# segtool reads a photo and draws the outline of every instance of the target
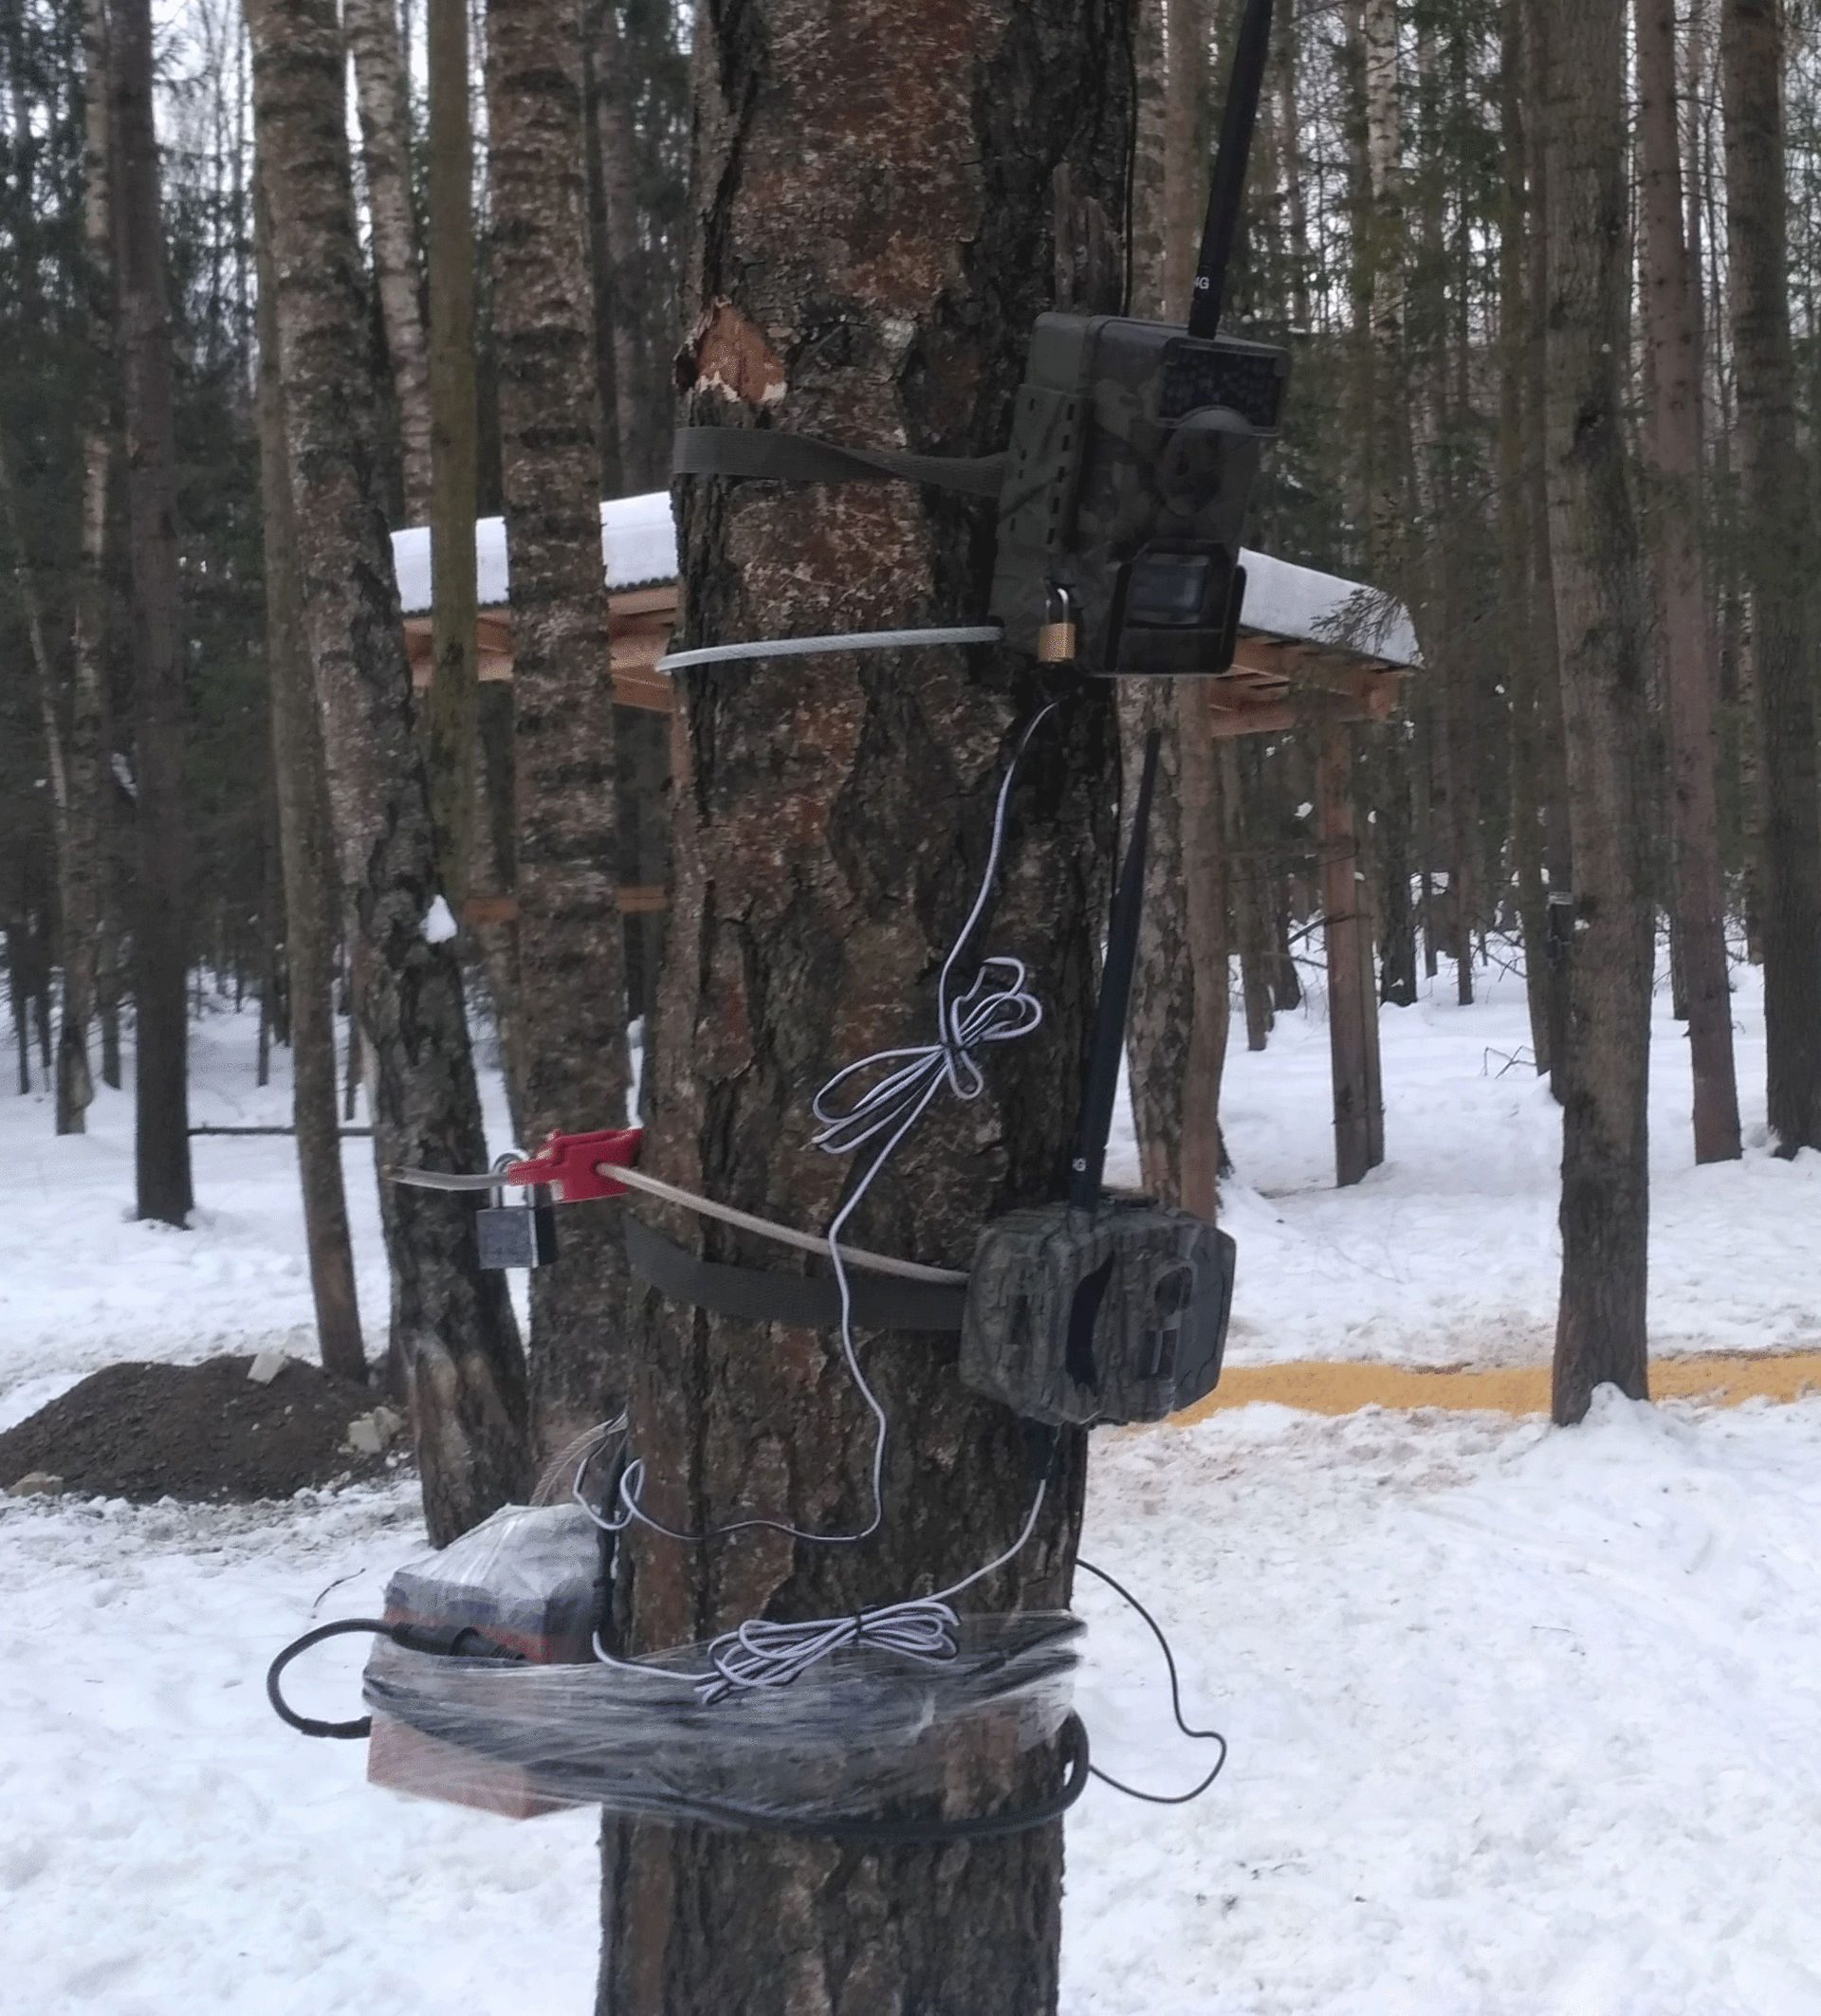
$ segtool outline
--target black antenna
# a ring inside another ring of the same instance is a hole
[[[1272,10],[1271,0],[1247,0],[1239,28],[1235,55],[1211,179],[1210,192],[1187,322],[1189,334],[1199,339],[1213,339],[1218,333],[1227,271],[1238,231],[1248,160],[1268,53]]]
[[[1130,845],[1119,878],[1110,924],[1108,944],[1071,1167],[1069,1204],[1088,1208],[1098,1202],[1124,1042],[1136,954],[1150,809],[1162,737],[1155,728],[1148,735]]]

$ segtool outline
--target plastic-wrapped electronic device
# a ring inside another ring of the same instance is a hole
[[[1012,1211],[983,1229],[974,1255],[961,1333],[960,1370],[964,1382],[1038,1421],[1083,1423],[1157,1420],[1204,1398],[1219,1380],[1233,1284],[1235,1246],[1230,1237],[1186,1212],[1144,1199],[1107,1196],[1089,1205],[1055,1204]]]
[[[385,1620],[432,1626],[468,1626],[536,1667],[563,1667],[592,1659],[591,1637],[601,1607],[602,1548],[599,1529],[581,1507],[572,1503],[547,1507],[506,1506],[441,1550],[425,1554],[395,1570],[387,1587]],[[554,1808],[508,1760],[461,1751],[453,1754],[435,1736],[401,1718],[376,1712],[368,1745],[369,1782],[522,1818]],[[387,1654],[452,1667],[466,1662],[403,1652],[380,1640],[368,1666]]]
[[[1052,312],[1038,318],[1017,402],[999,518],[991,614],[1004,625],[1007,641],[1040,657],[1070,655],[1090,672],[1151,674],[1216,674],[1230,666],[1242,601],[1242,530],[1262,443],[1276,435],[1288,366],[1287,352],[1242,340],[1192,336],[1179,325]],[[1052,640],[1058,626],[1072,626],[1072,653]]]
[[[954,1658],[933,1664],[872,1645],[837,1651],[783,1687],[756,1689],[709,1704],[688,1682],[707,1665],[705,1646],[687,1646],[637,1663],[501,1666],[487,1660],[436,1658],[377,1640],[363,1679],[377,1734],[383,1722],[407,1730],[421,1746],[417,1780],[405,1788],[433,1797],[521,1814],[588,1803],[623,1814],[720,1825],[876,1819],[897,1800],[949,1794],[966,1809],[974,1806],[980,1785],[1004,1785],[1014,1757],[1057,1736],[1069,1714],[1077,1620],[1064,1612],[1020,1612],[960,1619]],[[519,1788],[520,1805],[503,1805],[497,1794],[503,1782]]]

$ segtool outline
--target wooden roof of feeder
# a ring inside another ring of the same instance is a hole
[[[1247,550],[1244,615],[1234,664],[1228,672],[1207,681],[1211,731],[1217,737],[1287,730],[1312,721],[1380,719],[1394,708],[1398,677],[1420,663],[1413,629],[1402,604],[1358,584]],[[611,671],[616,702],[668,713],[671,705],[669,678],[654,668],[669,647],[677,603],[675,533],[667,491],[603,502],[600,510]],[[507,681],[513,673],[504,521],[496,517],[476,522],[480,679]],[[429,531],[414,527],[392,535],[414,683],[428,686],[431,667],[431,573]]]

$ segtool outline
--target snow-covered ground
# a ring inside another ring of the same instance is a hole
[[[1722,1413],[1601,1397],[1582,1429],[1433,1412],[1318,1419],[1266,1405],[1097,1439],[1085,1551],[1147,1599],[1173,1635],[1190,1717],[1225,1730],[1233,1759],[1209,1796],[1183,1810],[1134,1805],[1095,1785],[1070,1818],[1063,2007],[1068,2016],[1405,2010],[1492,2016],[1795,2016],[1821,1999],[1821,1400]],[[307,1743],[271,1718],[260,1681],[271,1651],[309,1622],[371,1609],[392,1567],[421,1545],[414,1490],[403,1482],[250,1510],[0,1501],[0,2011],[153,2016],[588,2009],[598,1939],[593,1816],[573,1812],[519,1825],[367,1789],[359,1746]],[[1479,1364],[1544,1356],[1554,1286],[1554,1109],[1524,1070],[1498,1072],[1525,1038],[1521,996],[1506,982],[1471,1011],[1434,1001],[1384,1015],[1388,1165],[1352,1192],[1332,1191],[1325,1030],[1315,1014],[1284,1019],[1264,1055],[1229,1060],[1230,1213],[1242,1252],[1236,1359],[1335,1355]],[[0,1424],[18,1420],[83,1372],[120,1356],[186,1359],[306,1337],[310,1314],[287,1145],[281,1140],[197,1142],[200,1224],[185,1236],[131,1224],[130,1103],[104,1092],[87,1138],[56,1142],[45,1101],[0,1096]],[[1761,1037],[1748,975],[1739,994],[1744,1107],[1758,1138],[1741,1165],[1692,1169],[1681,1035],[1665,1016],[1655,1039],[1654,1253],[1659,1345],[1776,1347],[1821,1335],[1821,1156],[1777,1164],[1762,1146]],[[1193,1782],[1202,1750],[1174,1734],[1155,1647],[1116,1599],[1085,1577],[1077,1600],[1092,1627],[1080,1701],[1107,1769],[1160,1791]],[[285,1088],[252,1089],[252,1019],[218,1013],[198,1039],[196,1118],[244,1124],[283,1116]],[[369,1337],[377,1346],[385,1312],[368,1144],[347,1146]],[[360,1648],[340,1640],[297,1683],[305,1713],[349,1713]]]
[[[1443,986],[1412,1007],[1381,1011],[1387,1161],[1354,1190],[1334,1190],[1328,1031],[1321,1002],[1279,1021],[1264,1053],[1247,1054],[1242,1033],[1226,1062],[1222,1115],[1238,1179],[1223,1191],[1223,1219],[1240,1244],[1230,1356],[1237,1365],[1308,1358],[1487,1365],[1546,1362],[1552,1349],[1560,1260],[1556,1225],[1560,1111],[1532,1068],[1522,981],[1507,973],[1480,974],[1481,1002],[1460,1009],[1445,967]],[[1684,1028],[1671,1017],[1666,983],[1658,987],[1651,1055],[1650,1320],[1653,1350],[1815,1348],[1821,1338],[1821,1153],[1776,1160],[1766,1138],[1760,972],[1735,969],[1737,1065],[1746,1149],[1743,1161],[1697,1168],[1692,1158],[1690,1081]]]

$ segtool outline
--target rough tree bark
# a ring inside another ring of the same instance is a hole
[[[1740,1148],[1716,797],[1718,749],[1708,604],[1701,533],[1701,465],[1692,276],[1684,238],[1677,107],[1675,0],[1637,0],[1638,118],[1643,163],[1644,302],[1649,351],[1654,363],[1651,429],[1661,546],[1661,591],[1667,673],[1676,949],[1686,991],[1696,1163],[1738,1159]]]
[[[373,266],[397,410],[406,523],[422,524],[428,516],[432,475],[428,348],[419,289],[420,265],[411,194],[410,131],[404,57],[395,0],[344,0],[343,23],[354,73],[361,138],[361,156],[371,227]]]
[[[382,1180],[391,1167],[484,1168],[487,1153],[469,1045],[459,966],[450,944],[429,942],[423,925],[438,885],[423,764],[411,728],[409,675],[373,446],[377,411],[368,364],[342,92],[344,52],[332,0],[249,0],[257,145],[268,174],[282,381],[287,424],[304,627],[313,664],[342,885],[352,916],[353,1000],[365,1034],[382,1216],[393,1283],[392,1342],[414,1420],[430,1537],[439,1546],[526,1489],[524,1367],[502,1276],[478,1271],[470,1204]]]
[[[1168,231],[1168,0],[1135,0],[1136,64],[1136,137],[1132,170],[1133,187],[1131,248],[1133,283],[1132,312],[1150,319],[1165,320],[1172,310],[1167,295],[1170,268],[1166,250]]]
[[[687,351],[694,417],[783,424],[864,443],[977,454],[1003,445],[1028,327],[1051,295],[1053,169],[1117,218],[1131,137],[1129,0],[888,0],[860,13],[833,0],[761,0],[699,15],[696,45],[700,252],[691,292],[705,312]],[[935,651],[702,669],[679,680],[689,766],[679,780],[672,937],[663,982],[649,1164],[661,1175],[794,1223],[826,1223],[853,1170],[813,1148],[812,1096],[835,1069],[887,1046],[930,1040],[936,973],[972,902],[1015,726],[1042,690],[1037,669],[992,655]],[[869,1850],[631,1824],[607,1830],[601,2011],[615,2015],[1027,2016],[1055,2007],[1062,1856],[1058,1825],[993,1842]],[[998,905],[965,964],[998,950],[1028,959],[1047,1012],[1036,1036],[994,1048],[979,1103],[937,1102],[854,1218],[855,1240],[965,1266],[983,1218],[1011,1202],[1060,1195],[1091,1009],[1114,762],[1110,698],[1086,691],[1041,728],[1014,799]],[[860,1342],[891,1419],[882,1532],[863,1549],[800,1547],[770,1532],[695,1549],[640,1533],[625,1550],[618,1623],[635,1650],[679,1642],[757,1614],[811,1617],[954,1581],[1009,1544],[1032,1505],[1017,1420],[960,1387],[952,1338],[884,1333]],[[631,1420],[654,1514],[695,1530],[750,1510],[837,1531],[866,1522],[871,1430],[830,1338],[703,1315],[650,1298],[637,1334]],[[990,565],[990,506],[902,486],[693,483],[683,486],[685,631],[690,642],[956,618],[983,608]],[[1067,1436],[1039,1528],[1021,1556],[965,1599],[984,1609],[1066,1599],[1084,1468],[1082,1438]],[[977,1811],[1055,1783],[1053,1759],[1008,1773],[957,1770],[955,1806]],[[778,1250],[676,1218],[666,1233],[715,1256],[774,1265]]]
[[[1555,898],[1572,901],[1573,865],[1569,821],[1562,677],[1550,531],[1547,434],[1550,224],[1549,171],[1542,109],[1548,94],[1546,36],[1543,10],[1534,0],[1528,0],[1521,58],[1526,101],[1536,109],[1523,124],[1531,228],[1526,245],[1526,329],[1523,397],[1530,417],[1524,460],[1525,519],[1530,548],[1533,607],[1537,614],[1530,631],[1537,694],[1539,797],[1543,810],[1543,867],[1547,881],[1544,933],[1535,952],[1548,967],[1549,1066],[1552,1091],[1559,1102],[1565,1093],[1570,1020],[1567,1008],[1567,975],[1553,951],[1554,942],[1547,928],[1549,903]]]
[[[1527,432],[1542,423],[1527,407],[1524,348],[1527,338],[1526,267],[1527,239],[1536,192],[1529,187],[1523,70],[1525,0],[1501,0],[1501,37],[1499,93],[1503,176],[1499,255],[1499,384],[1498,518],[1504,651],[1510,726],[1510,774],[1513,871],[1521,924],[1533,1057],[1539,1075],[1550,1071],[1547,942],[1547,908],[1540,804],[1542,731],[1538,667],[1540,624],[1553,628],[1554,609],[1543,609],[1531,568],[1532,541],[1525,473]]]
[[[632,84],[615,0],[599,0],[595,11],[596,31],[589,56],[600,174],[601,237],[605,260],[598,274],[598,297],[608,308],[602,326],[608,339],[614,403],[611,411],[602,405],[602,425],[612,426],[621,486],[628,493],[648,480],[662,481],[662,472],[646,468],[640,447],[648,429],[637,404],[647,376],[642,371],[635,299],[639,252],[637,233],[637,172],[634,146]]]
[[[518,950],[516,1010],[524,1130],[533,1144],[552,1128],[622,1125],[630,1083],[623,928],[616,899],[618,839],[617,774],[600,554],[596,357],[584,147],[583,71],[578,10],[565,0],[488,0],[487,66],[494,321],[512,611]],[[618,1205],[604,1201],[563,1212],[558,1260],[531,1275],[533,1439],[547,1457],[593,1422],[616,1415],[626,1399],[624,1320],[628,1283]]]
[[[1212,1219],[1223,1156],[1218,1111],[1228,1019],[1224,831],[1210,719],[1201,685],[1131,682],[1121,687],[1118,701],[1126,803],[1134,800],[1147,737],[1160,736],[1160,758],[1127,1046],[1135,1131],[1146,1190]],[[1146,314],[1179,322],[1186,318],[1206,182],[1194,141],[1207,67],[1206,21],[1198,0],[1168,0],[1167,31],[1163,3],[1140,9],[1136,173],[1150,176],[1133,190],[1134,283]],[[1058,300],[1080,312],[1117,312],[1116,298]]]
[[[119,0],[113,11],[113,78],[119,172],[115,224],[125,424],[133,609],[138,857],[134,926],[136,1028],[136,1215],[183,1226],[193,1204],[188,1131],[185,844],[183,795],[184,682],[180,625],[175,442],[158,158],[153,114],[153,38],[149,0]]]
[[[1198,145],[1198,131],[1208,72],[1208,27],[1206,0],[1168,0],[1163,132],[1164,178],[1160,290],[1163,319],[1179,321],[1186,319],[1200,240],[1206,188],[1206,167]]]
[[[72,627],[72,654],[65,754],[68,809],[59,863],[64,984],[58,1053],[57,1131],[83,1132],[93,1091],[87,1032],[95,1016],[104,868],[105,797],[107,595],[105,582],[107,506],[116,434],[108,392],[115,318],[111,200],[113,163],[108,25],[103,0],[85,0],[83,14],[85,85],[83,172],[84,334],[95,380],[83,416],[81,544]]]
[[[293,1124],[320,1354],[325,1369],[359,1382],[367,1377],[342,1174],[333,1013],[334,968],[340,894],[331,834],[322,736],[299,599],[296,532],[281,377],[268,202],[262,172],[255,170],[254,198],[258,357],[257,412],[260,445],[269,701],[285,925],[285,945],[293,1070]]]
[[[478,418],[473,296],[472,141],[469,107],[467,0],[428,0],[429,138],[428,249],[432,475],[431,530],[432,555],[432,679],[425,714],[431,816],[442,889],[458,919],[467,892],[476,816],[475,771],[478,731],[477,584],[475,540],[478,485]]]
[[[1154,726],[1162,735],[1128,1044],[1133,1117],[1144,1190],[1210,1220],[1218,1215],[1218,1179],[1224,1160],[1218,1111],[1230,1014],[1224,818],[1217,759],[1204,686],[1192,680],[1133,682],[1120,707],[1127,802],[1134,801],[1146,736]]]
[[[1581,1420],[1596,1384],[1610,1381],[1633,1398],[1646,1397],[1647,1065],[1654,920],[1648,853],[1648,724],[1638,547],[1627,480],[1621,376],[1628,218],[1621,92],[1625,67],[1623,0],[1544,0],[1549,278],[1546,434],[1551,544],[1568,756],[1569,808],[1576,873],[1573,945],[1568,962],[1571,1032],[1564,1093],[1561,1222],[1563,1259],[1552,1408],[1558,1424]]]
[[[19,500],[8,451],[0,445],[0,518],[4,518],[17,598],[34,670],[49,788],[51,848],[63,937],[67,941],[71,844],[71,797],[57,675],[47,646],[42,606],[28,555]],[[66,1123],[63,1078],[63,1053],[60,1045],[57,1073],[57,1133],[82,1131],[82,1108],[76,1108],[74,1126]],[[25,1054],[22,1050],[22,1091],[28,1089]],[[46,959],[42,978],[47,986],[50,961]],[[24,995],[15,993],[15,1003],[23,1002]],[[86,1060],[83,1056],[83,1080],[86,1085]],[[65,950],[65,995],[68,986]]]
[[[1738,416],[1743,569],[1750,592],[1758,721],[1761,907],[1767,1051],[1767,1117],[1782,1155],[1821,1145],[1821,794],[1817,787],[1813,573],[1817,552],[1811,514],[1796,502],[1810,493],[1795,407],[1788,274],[1788,232],[1782,90],[1783,27],[1778,0],[1726,0],[1721,16],[1728,272]]]

